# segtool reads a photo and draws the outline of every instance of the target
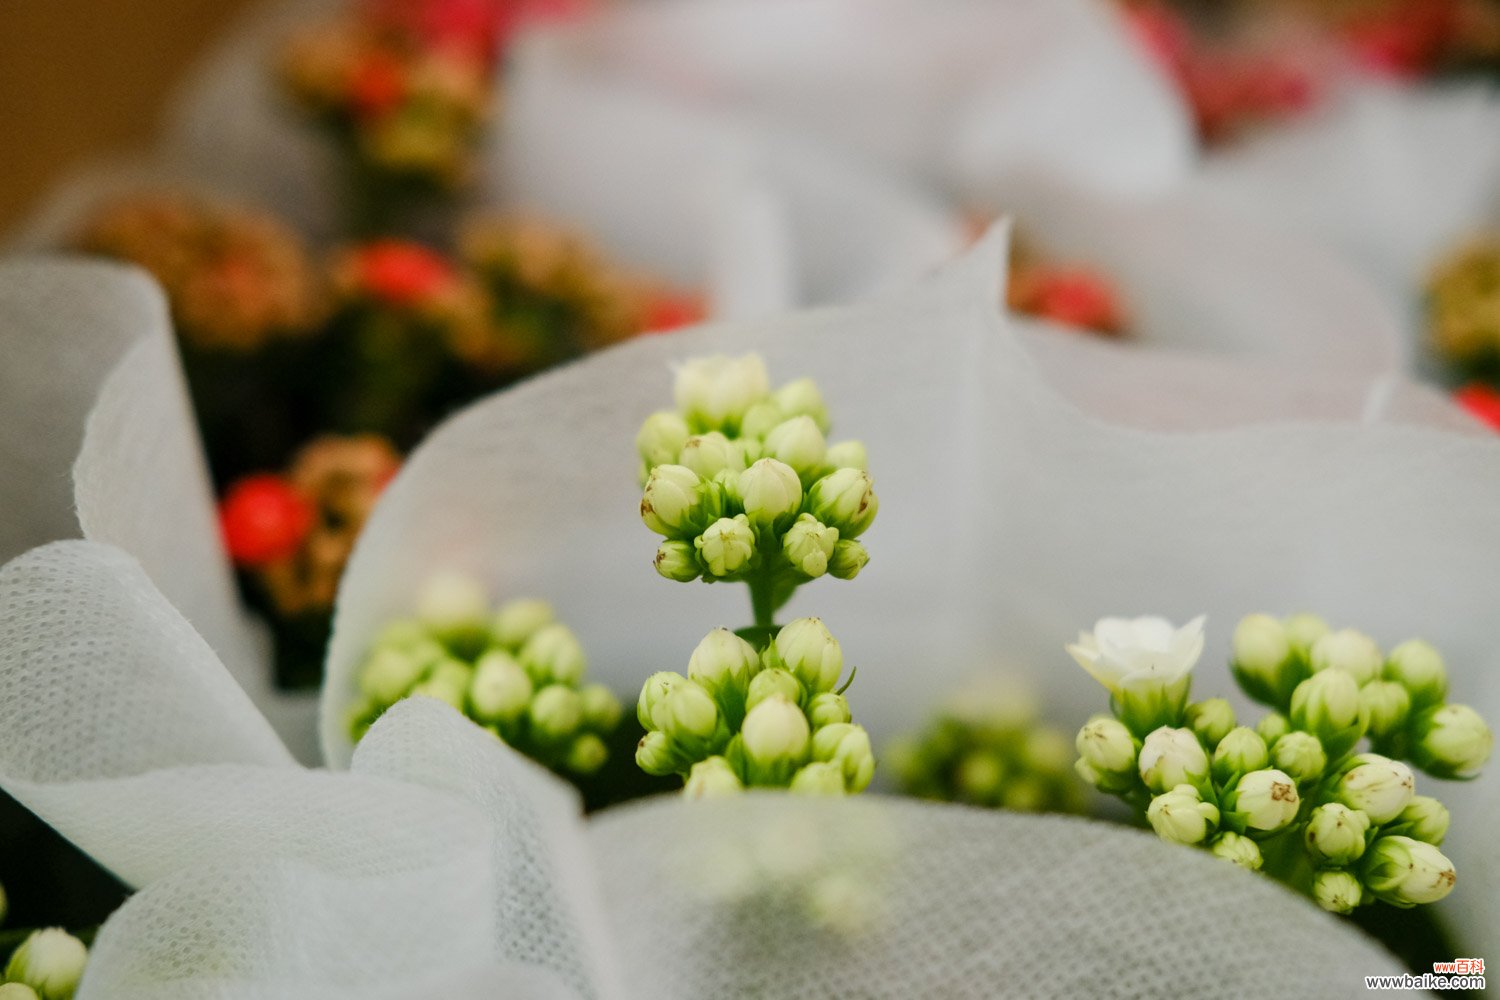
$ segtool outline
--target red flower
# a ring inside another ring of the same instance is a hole
[[[260,474],[246,477],[233,484],[220,502],[219,511],[221,530],[227,551],[236,565],[248,567],[262,566],[292,555],[302,543],[312,527],[315,514],[310,502],[281,477],[273,474]]]
[[[368,54],[356,65],[351,83],[351,99],[356,115],[366,119],[376,119],[386,116],[400,104],[405,95],[405,74],[400,62],[390,54],[376,51]]]
[[[1459,10],[1453,0],[1428,0],[1398,4],[1387,14],[1356,21],[1347,28],[1345,34],[1346,43],[1358,62],[1367,70],[1400,79],[1410,79],[1430,71],[1457,30]]]
[[[642,332],[651,333],[665,332],[702,321],[705,317],[705,309],[701,298],[695,295],[665,293],[654,297],[648,304],[642,326]]]
[[[455,280],[454,270],[445,257],[422,245],[395,239],[381,239],[356,249],[354,258],[359,285],[375,298],[393,307],[410,307],[429,302],[446,290]]]
[[[1125,325],[1124,309],[1115,290],[1106,278],[1085,268],[1035,266],[1017,276],[1017,300],[1014,304],[1018,309],[1062,324],[1107,333],[1119,333]]]
[[[1495,430],[1500,432],[1500,392],[1486,385],[1479,383],[1472,383],[1454,393],[1454,399],[1472,415]]]
[[[1172,76],[1177,77],[1190,57],[1192,46],[1191,33],[1186,23],[1179,15],[1163,6],[1154,3],[1127,8],[1125,14],[1131,34],[1159,67]]]

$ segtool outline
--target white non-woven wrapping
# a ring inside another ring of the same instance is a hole
[[[362,742],[349,773],[304,770],[291,762],[205,645],[127,554],[94,542],[63,542],[32,551],[0,571],[0,784],[141,888],[99,931],[79,1000],[397,997],[520,998],[706,997],[1092,995],[1361,995],[1363,975],[1396,972],[1395,962],[1351,928],[1276,885],[1137,831],[1074,819],[1021,817],[898,800],[802,801],[776,794],[714,804],[664,798],[583,824],[572,791],[442,704],[415,698],[388,711]],[[110,685],[90,684],[103,645],[120,651]]]

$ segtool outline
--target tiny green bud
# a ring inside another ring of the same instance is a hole
[[[1050,728],[1036,727],[1026,732],[1020,755],[1024,764],[1034,771],[1053,774],[1064,774],[1072,758],[1070,743],[1062,732]]]
[[[1101,776],[1115,778],[1110,784],[1122,791],[1134,783],[1140,746],[1126,726],[1113,717],[1097,714],[1081,728],[1075,740],[1075,746],[1080,758],[1085,761]]]
[[[1320,741],[1309,733],[1294,731],[1282,736],[1271,749],[1271,762],[1276,768],[1285,772],[1302,786],[1321,777],[1329,761]]]
[[[643,729],[650,730],[658,728],[654,720],[656,708],[677,685],[687,681],[682,675],[671,671],[659,671],[649,676],[643,685],[637,703],[637,718]]]
[[[1158,837],[1169,842],[1190,845],[1200,843],[1213,833],[1219,821],[1219,811],[1213,804],[1203,801],[1197,789],[1190,785],[1183,784],[1154,797],[1148,806],[1147,817]]]
[[[709,515],[705,480],[684,465],[666,464],[653,468],[645,485],[640,506],[642,521],[654,532],[673,539],[686,540],[695,537],[704,526],[713,520]]]
[[[530,708],[531,728],[534,735],[544,742],[557,743],[567,740],[575,734],[582,722],[582,709],[581,700],[576,690],[561,684],[551,684],[540,689],[533,698]]]
[[[417,618],[430,629],[441,634],[471,628],[482,628],[489,611],[488,595],[484,586],[472,576],[455,572],[442,572],[433,575],[423,586],[417,600]]]
[[[1249,871],[1259,871],[1263,863],[1263,856],[1256,842],[1240,834],[1227,830],[1220,833],[1210,844],[1210,850],[1213,855],[1221,859],[1237,865]]]
[[[1418,795],[1413,797],[1391,826],[1387,828],[1387,832],[1404,834],[1421,841],[1440,846],[1449,828],[1451,817],[1448,809],[1436,798]]]
[[[522,646],[516,658],[538,685],[551,682],[574,684],[580,680],[586,670],[586,656],[577,638],[568,627],[560,623],[552,623],[537,630]]]
[[[689,772],[683,791],[685,797],[694,799],[720,797],[737,794],[744,790],[744,786],[730,764],[724,757],[715,755],[704,759],[694,764]]]
[[[695,539],[694,544],[698,558],[707,571],[706,575],[718,578],[730,577],[750,566],[755,554],[755,535],[745,514],[721,518],[710,525]]]
[[[591,684],[580,689],[579,693],[585,726],[598,732],[605,733],[611,732],[619,723],[622,713],[622,708],[619,700],[610,689],[601,684]]]
[[[534,690],[533,683],[524,668],[511,656],[502,650],[492,649],[481,657],[475,668],[469,691],[469,702],[476,720],[489,724],[510,723],[522,716],[529,706]]]
[[[826,433],[829,426],[829,419],[823,397],[815,382],[810,378],[801,378],[786,384],[772,394],[772,399],[787,416],[808,416],[822,432]]]
[[[726,628],[716,628],[707,634],[695,648],[689,660],[688,676],[709,692],[729,713],[735,725],[742,714],[751,679],[760,669],[759,655],[753,646]]]
[[[804,575],[810,578],[816,578],[828,571],[830,559],[838,541],[838,530],[823,525],[809,514],[801,514],[782,537],[783,552],[788,562]]]
[[[803,476],[813,473],[824,464],[827,451],[827,444],[822,432],[811,417],[804,415],[792,417],[772,429],[764,438],[764,455],[786,464]]]
[[[1364,720],[1361,713],[1358,683],[1352,674],[1340,669],[1324,669],[1299,684],[1292,694],[1290,717],[1293,727],[1313,734],[1321,740],[1330,758],[1337,759],[1352,748],[1364,733]]]
[[[1309,663],[1314,673],[1332,669],[1341,670],[1351,675],[1359,686],[1377,678],[1381,669],[1382,655],[1378,646],[1370,637],[1356,630],[1347,628],[1323,635],[1313,643],[1309,653]]]
[[[421,679],[426,672],[426,665],[409,651],[391,647],[377,647],[359,670],[359,690],[371,700],[382,705],[390,705],[405,696]]]
[[[721,715],[713,696],[699,684],[691,680],[675,685],[655,708],[653,720],[658,728],[672,738],[675,744],[694,754],[712,743],[722,727]]]
[[[784,785],[806,759],[810,748],[811,732],[805,716],[796,704],[780,696],[773,696],[761,702],[747,712],[741,733],[745,758],[752,771],[752,784]]]
[[[849,723],[838,723],[820,729],[812,735],[812,753],[815,760],[836,763],[841,769],[847,790],[856,794],[867,787],[873,776],[875,761],[868,734],[863,727]]]
[[[870,556],[864,545],[857,540],[841,539],[835,544],[828,568],[828,573],[838,579],[850,580],[855,578],[869,561]]]
[[[1283,624],[1267,614],[1250,614],[1237,623],[1232,639],[1232,654],[1231,669],[1244,690],[1257,700],[1268,704],[1283,705],[1294,674],[1291,658],[1292,647]]]
[[[1415,741],[1412,751],[1413,761],[1426,772],[1440,778],[1475,778],[1492,753],[1494,740],[1493,733],[1478,712],[1464,704],[1448,704],[1427,710],[1417,717],[1413,729]]]
[[[793,674],[810,694],[830,691],[836,686],[843,671],[844,662],[840,645],[818,617],[796,619],[780,630],[773,643],[775,659]]]
[[[817,694],[808,702],[807,713],[812,727],[816,730],[831,725],[851,722],[852,715],[846,700],[842,695],[830,691]]]
[[[533,599],[518,599],[506,603],[497,612],[490,625],[491,635],[495,643],[511,651],[518,649],[536,632],[553,621],[555,615],[550,605],[545,601]]]
[[[844,775],[840,764],[829,761],[816,761],[803,766],[793,777],[790,784],[790,791],[794,794],[816,796],[838,796],[847,794]]]
[[[1265,768],[1269,762],[1269,754],[1266,742],[1255,731],[1240,725],[1232,730],[1220,741],[1213,755],[1212,774],[1220,784],[1230,783],[1234,777]]]
[[[1283,829],[1295,819],[1300,803],[1295,783],[1286,773],[1274,769],[1261,769],[1244,775],[1222,796],[1225,812],[1234,816],[1237,824],[1243,826],[1246,832],[1273,833]]]
[[[719,432],[713,431],[705,434],[689,437],[683,446],[678,464],[690,469],[705,480],[711,480],[720,473],[725,471],[737,473],[745,468],[744,450]]]
[[[1358,859],[1364,852],[1366,845],[1365,837],[1370,827],[1369,817],[1361,811],[1351,809],[1341,803],[1331,802],[1317,806],[1309,815],[1304,832],[1304,841],[1307,851],[1317,863],[1340,867],[1345,866]]]
[[[78,987],[88,956],[87,949],[81,941],[60,928],[49,928],[32,932],[13,953],[5,970],[5,979],[23,984],[34,990],[42,1000],[71,1000]]]
[[[1003,791],[1007,772],[1004,761],[996,751],[985,749],[976,749],[966,754],[959,762],[954,773],[954,781],[961,798],[967,801],[983,804],[989,804],[998,801]]]
[[[1448,678],[1443,656],[1432,646],[1418,638],[1400,644],[1390,651],[1381,673],[1385,679],[1397,682],[1407,689],[1411,696],[1413,708],[1418,709],[1442,703],[1446,697],[1448,689]]]
[[[751,680],[746,701],[746,711],[751,710],[767,699],[775,697],[783,698],[795,704],[800,704],[805,692],[796,677],[787,670],[779,668],[768,668],[755,675]]]
[[[851,468],[867,472],[869,467],[867,449],[861,441],[851,440],[833,444],[829,447],[825,457],[825,463],[834,468]]]
[[[0,1000],[40,1000],[36,991],[24,983],[13,982],[0,984]]]
[[[1255,730],[1267,745],[1272,745],[1282,736],[1291,730],[1291,723],[1285,716],[1279,713],[1269,713],[1257,723]]]
[[[1435,902],[1449,894],[1456,882],[1456,873],[1451,862],[1433,845],[1404,836],[1379,837],[1367,852],[1360,867],[1363,884],[1376,897],[1397,906],[1406,907]]]
[[[636,437],[636,447],[648,470],[657,466],[676,462],[689,437],[689,428],[681,416],[675,412],[661,411],[647,417]]]
[[[716,429],[734,431],[749,408],[769,396],[769,381],[764,362],[757,354],[748,354],[741,357],[713,356],[689,360],[678,368],[674,386],[674,399],[690,428],[701,430]]]
[[[472,673],[472,669],[465,664],[452,659],[445,659],[438,662],[426,679],[420,682],[411,689],[412,696],[433,698],[448,704],[461,712],[465,711]]]
[[[1331,869],[1317,872],[1314,876],[1313,887],[1314,900],[1325,910],[1341,914],[1348,914],[1360,905],[1364,894],[1363,886],[1357,877],[1349,871]]]
[[[399,619],[388,623],[378,631],[372,644],[372,648],[383,648],[406,649],[429,638],[428,630],[417,621],[409,619]]]
[[[1236,725],[1235,715],[1228,701],[1222,698],[1211,698],[1201,702],[1191,704],[1186,708],[1185,721],[1208,750],[1212,750]]]
[[[768,399],[755,404],[748,409],[742,419],[740,431],[742,439],[757,440],[763,438],[776,426],[783,422],[788,416],[777,403]]]
[[[569,750],[565,763],[567,769],[577,774],[591,774],[598,770],[608,760],[608,747],[598,735],[591,733],[584,733],[574,740]]]
[[[701,569],[696,557],[696,547],[694,543],[679,540],[669,539],[659,546],[654,559],[654,567],[660,576],[679,582],[690,582],[697,579],[701,574]]]
[[[681,755],[669,737],[664,732],[654,731],[648,733],[639,741],[635,756],[636,763],[647,774],[658,776],[668,775],[678,771],[682,760]]]
[[[1319,639],[1330,631],[1330,627],[1324,619],[1312,613],[1299,613],[1284,619],[1282,625],[1293,650],[1306,659],[1309,655],[1312,647]]]
[[[1406,764],[1375,754],[1359,754],[1347,763],[1335,789],[1336,800],[1350,807],[1363,811],[1375,825],[1385,824],[1396,818],[1412,800],[1414,793],[1414,775]]]
[[[803,494],[800,480],[796,471],[789,466],[773,458],[761,458],[738,476],[736,490],[750,523],[757,526],[782,527],[791,521],[802,505]]]
[[[1143,742],[1138,758],[1138,765],[1141,777],[1148,789],[1159,794],[1164,793],[1180,785],[1198,786],[1205,781],[1210,771],[1209,758],[1198,738],[1191,730],[1163,726],[1150,733]]]
[[[1364,685],[1360,691],[1361,707],[1368,720],[1368,731],[1372,738],[1380,738],[1392,735],[1404,727],[1411,707],[1411,697],[1405,687],[1395,681],[1375,680]]]
[[[808,492],[808,510],[820,521],[839,530],[841,538],[856,538],[870,526],[878,511],[878,500],[873,489],[873,482],[868,473],[852,468],[840,468],[816,481]]]

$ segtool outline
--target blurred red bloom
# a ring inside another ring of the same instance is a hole
[[[382,239],[360,247],[353,253],[359,285],[378,300],[395,307],[408,307],[430,302],[453,284],[455,275],[452,265],[440,254],[422,245],[395,239]]]
[[[1107,278],[1084,267],[1032,265],[1021,268],[1012,276],[1009,297],[1011,306],[1020,311],[1066,325],[1112,334],[1122,332],[1126,324],[1125,312],[1116,290]]]
[[[219,504],[221,532],[230,557],[237,566],[257,567],[285,558],[295,553],[313,526],[314,512],[312,504],[283,478],[273,474],[260,474],[246,477],[233,484]]]
[[[1344,33],[1346,44],[1360,65],[1373,72],[1402,79],[1414,78],[1430,72],[1459,28],[1460,10],[1456,0],[1410,0],[1392,6],[1379,14],[1358,19],[1347,26]]]
[[[641,331],[648,333],[665,332],[702,321],[707,313],[700,297],[694,295],[665,293],[653,297],[647,305]]]
[[[1454,393],[1454,399],[1472,415],[1495,430],[1500,431],[1500,392],[1486,385],[1479,383],[1471,383]]]

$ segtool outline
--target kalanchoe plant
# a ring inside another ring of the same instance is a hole
[[[1447,702],[1447,671],[1439,653],[1422,640],[1408,640],[1384,654],[1370,637],[1351,629],[1333,631],[1322,619],[1305,613],[1283,620],[1256,613],[1241,620],[1233,636],[1231,669],[1243,692],[1273,710],[1252,727],[1240,724],[1227,700],[1189,701],[1190,671],[1203,651],[1202,618],[1177,629],[1161,618],[1103,619],[1067,651],[1111,692],[1113,714],[1093,717],[1078,733],[1076,770],[1090,783],[1140,809],[1161,839],[1206,847],[1217,856],[1251,870],[1263,870],[1311,895],[1325,909],[1343,913],[1378,900],[1403,908],[1436,901],[1453,889],[1457,873],[1439,848],[1449,825],[1448,811],[1434,798],[1417,795],[1412,765],[1435,778],[1475,778],[1494,747],[1491,730],[1471,707]]]
[[[0,1000],[72,1000],[78,988],[88,957],[88,949],[82,941],[60,928],[47,928],[31,932],[14,951],[5,967],[0,993]]]
[[[427,583],[413,618],[391,622],[378,634],[357,676],[362,696],[347,716],[352,738],[357,741],[386,709],[407,696],[430,696],[446,702],[519,751],[561,774],[579,776],[596,772],[608,758],[607,740],[623,714],[617,698],[603,685],[583,683],[587,659],[574,633],[554,619],[551,607],[538,600],[515,600],[492,612],[485,591],[475,580],[457,575],[439,575]]]

